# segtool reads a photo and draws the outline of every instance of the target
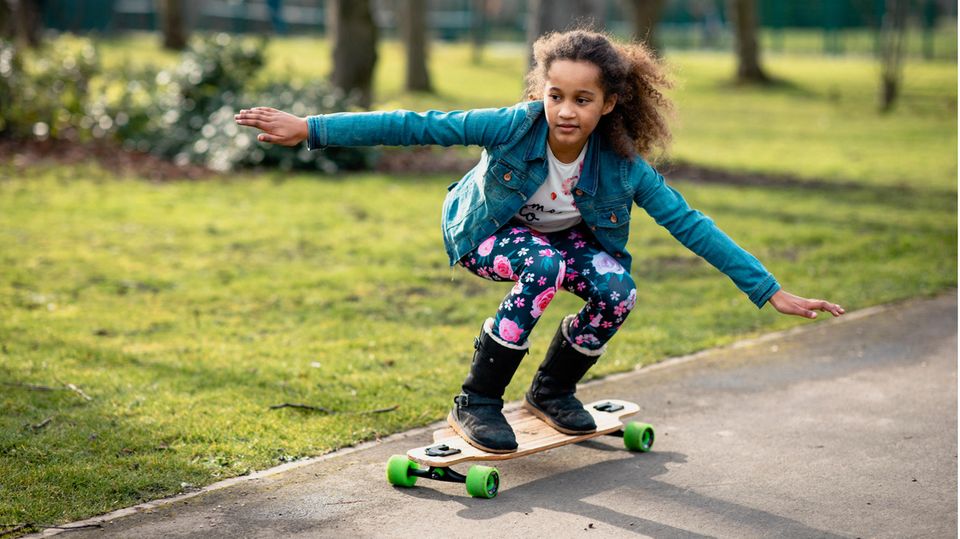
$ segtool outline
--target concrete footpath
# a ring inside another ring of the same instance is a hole
[[[274,473],[232,483],[200,494],[86,522],[104,521],[100,529],[68,532],[70,537],[547,537],[591,536],[602,537],[955,537],[957,533],[957,293],[849,314],[843,318],[698,354],[582,386],[582,400],[618,397],[640,403],[639,419],[655,424],[658,435],[653,453],[633,454],[623,449],[621,439],[605,437],[497,464],[502,480],[500,494],[492,500],[470,498],[462,485],[421,480],[414,489],[392,488],[384,478],[387,457],[430,442],[430,430],[421,429]]]

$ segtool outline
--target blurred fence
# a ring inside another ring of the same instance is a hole
[[[764,43],[768,50],[836,54],[871,54],[876,52],[878,32],[886,0],[757,0]],[[276,33],[323,34],[326,24],[326,0],[196,0],[183,2],[189,30],[224,31],[234,33]],[[486,40],[523,42],[526,37],[528,0],[429,0],[429,24],[435,38],[443,40],[469,39],[471,32],[481,31]],[[156,0],[46,0],[43,5],[45,27],[76,32],[97,31],[106,33],[133,30],[156,30],[160,27]],[[726,0],[668,0],[657,31],[665,49],[728,49],[733,38],[727,29]],[[953,59],[957,58],[957,2],[950,0],[912,0],[911,5],[911,41],[909,53],[930,58]],[[603,0],[605,16],[604,26],[613,33],[625,37],[632,34],[628,1]],[[374,0],[376,22],[386,36],[396,35],[397,0]]]

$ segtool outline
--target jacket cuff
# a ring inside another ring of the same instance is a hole
[[[321,115],[307,116],[308,131],[307,144],[308,150],[313,150],[322,148],[327,145],[327,139],[325,127]]]
[[[766,303],[775,293],[781,289],[781,286],[771,274],[756,287],[753,290],[749,295],[750,300],[759,308],[762,308]]]

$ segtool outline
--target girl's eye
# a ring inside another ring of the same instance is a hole
[[[558,95],[551,95],[549,96],[552,100],[556,101],[560,99]]]
[[[589,101],[588,99],[584,98],[578,98],[577,101],[577,103],[582,105],[588,103]]]

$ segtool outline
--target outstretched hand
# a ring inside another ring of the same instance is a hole
[[[818,316],[817,310],[831,313],[835,318],[845,314],[845,310],[841,306],[822,300],[816,300],[803,298],[789,293],[781,289],[774,294],[768,301],[775,309],[781,313],[790,315],[801,316],[807,318],[814,319]]]
[[[253,127],[264,131],[257,136],[259,141],[288,146],[295,146],[307,138],[308,134],[308,128],[306,119],[269,107],[253,107],[255,108],[241,110],[235,117],[236,124]]]

